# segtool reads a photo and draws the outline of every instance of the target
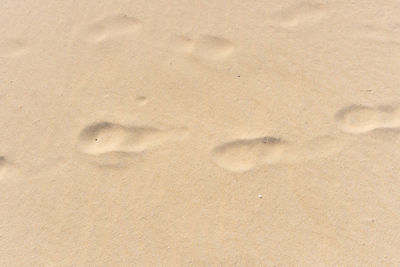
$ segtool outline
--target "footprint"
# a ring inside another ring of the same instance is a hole
[[[345,143],[330,136],[320,136],[303,143],[290,143],[274,137],[266,137],[251,139],[245,139],[229,142],[216,147],[212,152],[212,157],[215,163],[226,170],[238,172],[247,171],[260,166],[268,164],[285,163],[291,164],[313,160],[328,157],[345,149]]]
[[[143,106],[146,105],[148,101],[146,97],[144,96],[139,96],[135,99],[135,103],[139,106]]]
[[[323,5],[318,3],[308,2],[303,2],[291,7],[283,9],[274,14],[271,19],[273,23],[281,27],[292,27],[304,25],[309,24],[315,24],[321,21],[326,15],[326,11]]]
[[[209,35],[203,35],[194,40],[193,40],[185,36],[178,36],[174,42],[174,46],[176,50],[180,51],[189,55],[196,59],[205,60],[217,61],[218,60],[223,60],[227,58],[232,54],[235,49],[233,43],[229,40],[221,37]]]
[[[25,41],[18,39],[9,39],[7,40],[2,40],[0,43],[0,56],[6,58],[11,58],[19,56],[25,54],[27,51],[27,46],[25,42]]]
[[[142,23],[136,18],[125,15],[115,15],[113,16],[109,16],[97,21],[91,25],[89,27],[86,32],[87,36],[86,37],[89,42],[96,43],[102,42],[115,37],[120,36],[126,35],[137,31],[142,28]]]
[[[224,38],[208,35],[206,35],[201,37],[195,42],[193,46],[192,55],[198,58],[209,60],[221,60],[226,58],[231,55],[234,50],[234,46],[232,42]]]
[[[7,179],[15,177],[15,175],[18,170],[18,168],[16,168],[15,163],[13,163],[8,160],[3,156],[0,156],[0,180],[7,178]]]
[[[365,24],[360,27],[361,38],[364,39],[380,43],[389,43],[397,45],[400,44],[400,23],[392,23],[394,24],[378,25]]]
[[[2,156],[0,156],[0,178],[2,177],[5,172],[7,165],[6,159]]]
[[[344,108],[335,114],[335,118],[339,129],[345,132],[355,134],[366,133],[372,131],[376,129],[391,129],[400,127],[400,110],[396,108],[389,106],[380,106],[376,107],[362,106],[358,106],[355,105]]]
[[[101,122],[89,126],[83,129],[79,135],[78,140],[78,147],[82,152],[95,155],[111,152],[125,152],[127,153],[134,152],[138,153],[163,144],[169,142],[182,140],[184,138],[188,135],[188,130],[185,128],[161,129],[150,127],[140,127],[134,126],[130,127],[118,124],[107,122]]]
[[[262,138],[246,139],[237,140],[220,145],[213,149],[212,153],[212,157],[216,164],[225,169],[231,171],[246,171],[263,164],[270,163],[276,163],[281,159],[286,148],[287,144],[279,139],[274,137],[260,137]]]

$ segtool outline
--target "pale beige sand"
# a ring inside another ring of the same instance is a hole
[[[0,101],[0,117],[2,124],[0,137],[0,266],[400,266],[400,6],[398,1],[297,1],[189,0],[49,1],[3,0],[0,6]]]

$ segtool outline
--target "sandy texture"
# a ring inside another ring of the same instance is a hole
[[[154,0],[116,1],[93,0],[37,1],[3,0],[0,6],[0,82],[0,266],[348,266],[400,266],[400,6],[398,1],[332,1]]]

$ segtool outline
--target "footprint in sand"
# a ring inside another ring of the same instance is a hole
[[[363,39],[372,41],[380,43],[385,43],[397,45],[400,43],[400,23],[393,23],[389,24],[365,24],[360,26],[358,30],[360,31],[361,35],[360,37]]]
[[[281,158],[286,148],[287,144],[279,139],[274,137],[260,137],[262,138],[246,139],[242,139],[222,144],[213,149],[212,154],[213,160],[220,166],[225,169],[232,171],[244,171],[249,170],[257,166],[268,163],[277,163]]]
[[[148,100],[145,96],[139,96],[135,99],[135,103],[139,106],[143,106],[147,104]]]
[[[1,156],[0,157],[0,180],[5,177],[6,172],[10,171],[9,170],[10,164],[6,159],[5,157]]]
[[[378,129],[392,129],[400,127],[400,109],[389,106],[377,106],[379,107],[359,106],[353,105],[342,109],[336,113],[335,118],[339,129],[345,132],[354,134],[358,134],[365,133]]]
[[[202,35],[195,39],[190,38],[185,36],[178,36],[174,41],[174,45],[177,50],[191,56],[196,59],[207,60],[223,60],[227,58],[232,54],[235,49],[233,43],[229,40],[221,37],[209,35]]]
[[[142,27],[142,23],[138,19],[125,15],[116,15],[112,16],[109,16],[99,20],[90,25],[86,31],[86,37],[89,42],[96,43],[102,42],[112,38],[129,34],[139,31]]]
[[[6,166],[6,161],[4,157],[2,156],[0,156],[0,175],[2,175],[5,170]]]
[[[326,10],[322,4],[311,2],[302,2],[290,7],[282,9],[274,14],[272,15],[271,19],[273,24],[281,27],[293,27],[305,25],[310,25],[315,24],[321,21],[326,15]]]
[[[169,142],[180,141],[188,135],[188,130],[185,128],[162,129],[150,127],[126,126],[119,124],[107,122],[101,122],[89,126],[83,129],[79,135],[78,140],[78,146],[81,151],[88,154],[102,154],[110,152],[124,152],[128,153],[133,152],[141,152]]]
[[[25,54],[27,51],[27,45],[25,41],[18,39],[8,39],[0,41],[0,57],[9,58],[11,58],[19,56]]]
[[[344,148],[344,144],[332,137],[328,136],[321,136],[302,143],[290,143],[274,137],[263,137],[251,139],[242,139],[222,144],[213,149],[212,153],[212,157],[215,163],[226,170],[238,172],[247,171],[260,166],[268,164],[285,163],[297,163],[326,157],[339,152]]]

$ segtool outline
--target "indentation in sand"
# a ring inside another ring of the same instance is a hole
[[[285,151],[287,144],[279,139],[274,137],[260,137],[262,138],[247,139],[243,139],[225,143],[213,149],[212,154],[213,160],[221,167],[227,170],[234,171],[246,171],[263,164],[270,163],[276,163],[281,159],[284,151]]]
[[[400,23],[388,23],[386,24],[365,24],[360,27],[361,29],[361,38],[372,41],[382,43],[389,43],[398,45],[400,42]]]
[[[234,45],[230,40],[220,37],[208,35],[200,37],[194,44],[192,54],[196,57],[205,59],[210,60],[217,60],[224,59],[231,55],[234,50]]]
[[[344,108],[337,112],[335,116],[335,119],[338,125],[339,129],[345,132],[355,134],[366,133],[376,129],[391,129],[400,127],[400,110],[396,108],[389,106],[380,106],[376,107],[362,106],[353,105]]]
[[[119,124],[107,122],[100,122],[86,127],[80,132],[78,139],[78,146],[81,151],[88,154],[101,154],[111,152],[141,152],[146,150],[163,144],[169,142],[181,140],[188,135],[188,130],[185,128],[162,129],[150,127],[127,126]]]
[[[342,151],[346,144],[330,136],[320,136],[304,142],[293,143],[286,142],[274,137],[264,137],[252,139],[243,139],[225,143],[213,149],[212,153],[212,157],[215,163],[226,170],[239,172],[243,171],[247,171],[260,166],[268,164],[283,163],[295,163],[324,158],[336,153]]]
[[[308,24],[315,24],[321,21],[326,15],[326,10],[322,4],[311,2],[301,2],[297,4],[287,8],[285,8],[275,13],[272,17],[272,22],[278,26],[283,27],[293,27]]]
[[[86,37],[88,41],[94,43],[98,43],[115,37],[129,34],[137,31],[141,29],[142,25],[141,21],[133,17],[119,14],[120,15],[109,16],[99,20],[90,25],[86,31],[87,36]]]
[[[8,162],[4,156],[0,156],[0,180],[4,178],[5,174],[9,168],[10,166],[9,162]]]
[[[0,175],[3,173],[6,167],[6,161],[4,157],[2,156],[0,156]]]
[[[27,46],[26,42],[20,39],[8,39],[0,41],[0,56],[6,58],[10,58],[19,56],[25,54],[27,51]]]
[[[146,102],[148,101],[146,97],[144,96],[139,96],[135,99],[135,103],[140,106],[142,106],[148,103]]]
[[[190,55],[197,59],[206,60],[223,60],[227,58],[234,52],[235,48],[234,44],[229,40],[221,37],[210,35],[203,35],[193,40],[191,38],[184,36],[178,36],[174,42],[174,46],[177,50]]]

